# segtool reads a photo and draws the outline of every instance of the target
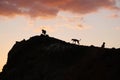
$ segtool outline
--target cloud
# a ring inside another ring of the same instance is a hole
[[[116,27],[115,26],[115,30],[119,31],[120,30],[120,26]]]
[[[83,30],[87,30],[92,28],[92,27],[86,24],[78,24],[77,27],[77,29]]]
[[[78,13],[83,14],[94,12],[100,9],[100,8],[113,9],[118,9],[115,5],[115,0],[71,0],[70,2],[65,5],[61,6],[63,10],[65,10],[70,11],[74,13],[74,12]]]
[[[111,9],[109,10],[114,9],[120,9],[114,5],[116,4],[115,0],[0,0],[0,15],[5,16],[10,16],[21,15],[25,15],[33,17],[52,17],[56,16],[59,11],[68,11],[74,13],[82,14],[86,14],[97,11],[98,10],[102,8]]]
[[[120,16],[117,14],[112,14],[106,17],[110,18],[119,18]]]
[[[82,24],[78,24],[79,29],[80,28],[84,28],[84,27]]]

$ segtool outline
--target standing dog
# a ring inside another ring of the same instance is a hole
[[[72,43],[79,44],[79,42],[81,39],[80,40],[76,39],[72,39],[70,40],[74,42]]]

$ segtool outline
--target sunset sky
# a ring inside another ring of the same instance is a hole
[[[12,47],[15,43],[16,41],[20,41],[24,39],[28,40],[31,36],[40,35],[41,33],[41,29],[46,29],[48,35],[53,37],[58,38],[67,42],[71,42],[71,38],[82,39],[80,43],[82,45],[88,45],[88,46],[92,45],[100,47],[103,42],[106,42],[106,47],[110,48],[114,47],[116,48],[120,48],[120,0],[0,0],[0,72],[7,59],[7,56],[8,52]]]

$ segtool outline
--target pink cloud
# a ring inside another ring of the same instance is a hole
[[[115,30],[120,30],[120,26],[116,27],[115,26]]]
[[[106,17],[113,18],[119,18],[120,16],[117,14],[112,14]]]
[[[23,15],[28,15],[32,17],[51,17],[56,16],[59,11],[68,11],[74,13],[82,14],[86,14],[97,11],[98,10],[102,8],[111,9],[109,10],[114,9],[118,9],[120,8],[116,7],[115,2],[116,4],[115,0],[0,0],[0,15],[5,16]]]

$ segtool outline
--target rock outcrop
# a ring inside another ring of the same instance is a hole
[[[3,68],[2,72],[0,74],[0,80],[119,80],[120,78],[119,73],[120,75],[120,49],[112,49],[102,48],[91,46],[92,47],[86,46],[81,46],[73,44],[68,43],[64,41],[43,35],[39,36],[36,36],[32,37],[28,40],[24,40],[20,42],[16,42],[16,43],[10,51],[9,50],[7,62]]]

